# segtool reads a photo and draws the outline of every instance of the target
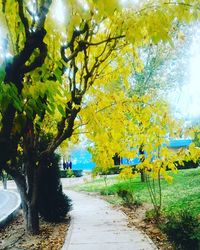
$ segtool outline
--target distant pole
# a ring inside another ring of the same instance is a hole
[[[4,171],[2,171],[1,173],[2,179],[3,187],[6,191],[7,187],[7,173]]]

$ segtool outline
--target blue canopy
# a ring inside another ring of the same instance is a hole
[[[190,139],[172,139],[174,140],[170,140],[170,142],[169,147],[172,148],[187,147],[192,143],[192,140]]]

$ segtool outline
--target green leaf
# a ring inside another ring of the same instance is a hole
[[[56,71],[55,69],[54,73],[57,79],[61,84],[62,80],[62,70],[60,68],[56,68]]]
[[[4,81],[5,75],[5,69],[3,65],[1,65],[0,68],[0,83]]]
[[[19,99],[15,99],[17,100],[13,100],[13,104],[16,109],[21,112],[22,110],[21,103]]]
[[[63,117],[65,117],[66,113],[65,115],[65,111],[61,105],[59,104],[57,107],[58,110]]]

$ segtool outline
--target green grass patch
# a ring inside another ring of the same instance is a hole
[[[161,181],[162,185],[162,191],[163,211],[166,213],[175,212],[186,208],[193,212],[196,215],[200,214],[200,168],[195,169],[181,170],[176,174],[168,173],[174,177],[173,183],[169,184],[164,180]],[[140,175],[130,181],[119,180],[117,176],[113,176],[108,178],[106,187],[103,177],[96,179],[92,181],[75,187],[76,190],[90,192],[98,192],[105,195],[115,195],[119,189],[127,189],[132,190],[136,197],[140,199],[143,202],[150,202],[150,198],[146,184],[140,182]],[[119,199],[116,194],[116,203],[118,203]],[[114,199],[112,196],[112,203],[114,203]]]
[[[118,182],[118,180],[117,176],[111,177],[109,176],[107,179],[107,188],[105,182],[104,177],[96,178],[89,182],[87,182],[83,184],[78,185],[74,187],[73,188],[73,189],[78,191],[93,192],[97,192],[101,193],[102,190],[105,190],[110,187],[114,184]]]

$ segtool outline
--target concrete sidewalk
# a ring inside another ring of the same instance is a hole
[[[0,227],[2,227],[10,220],[15,216],[18,211],[20,207],[21,201],[18,193],[11,191],[4,190],[0,190]]]
[[[137,230],[136,228],[132,229],[127,227],[127,220],[125,215],[121,212],[114,209],[106,202],[98,198],[93,197],[85,194],[79,193],[72,191],[66,191],[66,194],[72,199],[73,203],[73,209],[71,212],[71,224],[62,250],[131,250],[153,250],[157,249],[153,243],[148,237]]]

